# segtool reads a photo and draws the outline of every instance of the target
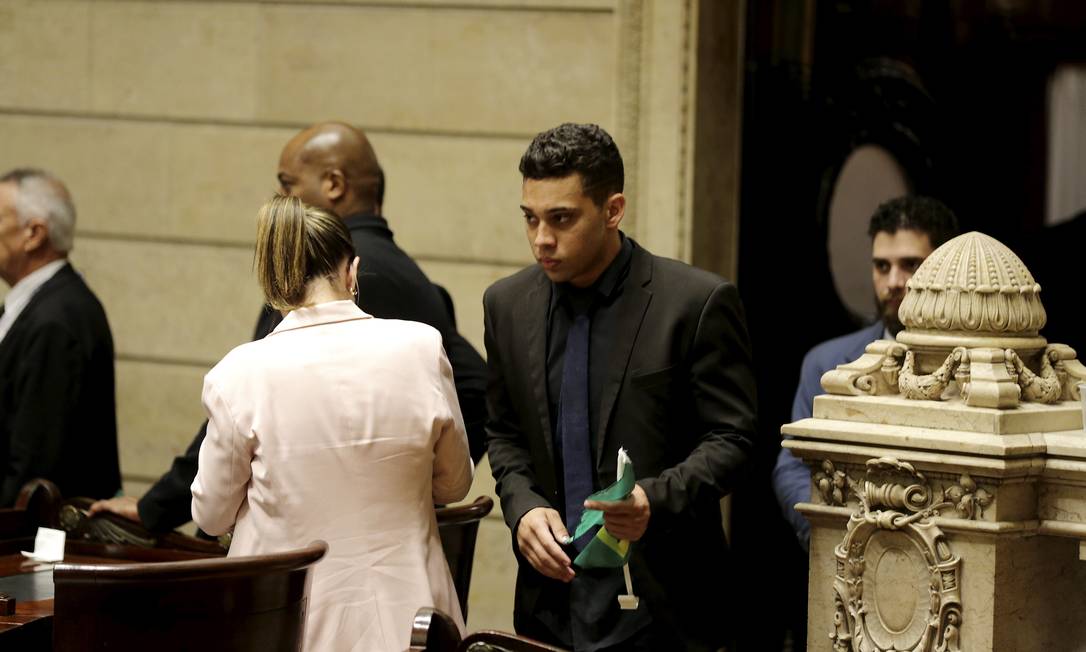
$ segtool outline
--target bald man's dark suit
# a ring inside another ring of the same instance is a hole
[[[722,529],[719,501],[740,479],[756,432],[754,382],[743,312],[735,287],[714,274],[651,254],[635,244],[622,292],[613,305],[623,326],[614,332],[609,367],[601,393],[595,455],[596,487],[605,486],[614,480],[618,448],[626,447],[652,510],[646,536],[634,545],[630,565],[635,592],[647,602],[654,625],[667,631],[686,649],[717,649],[729,640],[725,597],[737,591],[729,582],[727,545]],[[547,313],[553,285],[536,265],[492,285],[484,296],[485,338],[488,356],[488,447],[505,520],[513,532],[513,546],[519,565],[514,613],[517,630],[531,635],[550,630],[552,640],[562,640],[568,633],[554,632],[554,617],[590,606],[578,603],[567,585],[540,575],[518,552],[515,531],[522,516],[535,507],[551,507],[563,512],[562,470],[556,463],[553,420],[548,409],[547,374]],[[617,610],[616,595],[593,595],[589,600],[607,601]]]

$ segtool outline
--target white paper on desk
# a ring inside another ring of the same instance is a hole
[[[66,531],[39,527],[35,539],[35,550],[31,552],[21,551],[23,555],[35,561],[48,562],[58,562],[63,561],[66,536]]]

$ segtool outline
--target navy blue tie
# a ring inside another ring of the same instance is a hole
[[[589,394],[589,347],[590,319],[586,313],[576,316],[568,332],[564,355],[560,399],[560,423],[563,463],[566,524],[568,532],[572,536],[583,512],[583,503],[593,490],[593,466],[590,439],[588,398]]]

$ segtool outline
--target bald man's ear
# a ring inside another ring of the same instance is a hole
[[[333,169],[327,172],[322,182],[322,190],[326,198],[333,204],[343,199],[347,192],[347,185],[345,176],[340,169]]]

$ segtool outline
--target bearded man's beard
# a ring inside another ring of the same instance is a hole
[[[886,328],[891,334],[895,336],[904,328],[898,317],[898,310],[904,295],[904,290],[897,292],[888,293],[885,298],[881,298],[876,294],[875,300],[878,314],[882,320]]]

